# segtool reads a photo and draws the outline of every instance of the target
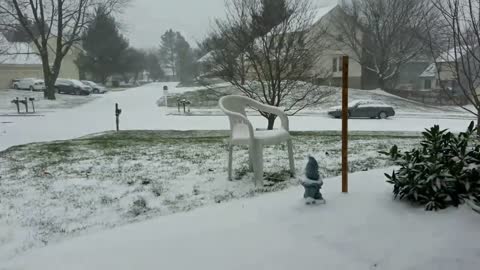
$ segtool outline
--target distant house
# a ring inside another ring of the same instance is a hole
[[[354,53],[346,47],[342,47],[338,41],[340,37],[332,22],[339,16],[340,9],[340,5],[331,5],[317,9],[315,21],[310,31],[311,31],[312,35],[317,35],[319,31],[323,32],[326,31],[326,33],[321,35],[322,43],[317,49],[321,51],[321,55],[311,72],[312,77],[325,76],[322,82],[319,83],[335,86],[340,86],[343,72],[342,67],[342,57],[346,55],[350,56],[351,60],[349,64],[349,83],[350,87],[359,89],[364,88],[364,82],[362,66],[357,61],[353,60]]]
[[[41,59],[37,52],[36,48],[33,44],[24,42],[14,42],[7,40],[0,32],[0,43],[4,49],[0,51],[0,89],[6,89],[12,86],[12,80],[22,78],[43,78],[43,71]],[[62,78],[79,79],[79,70],[75,62],[82,49],[78,46],[74,46],[64,58],[62,62],[62,66],[59,75]],[[56,39],[53,38],[48,41],[52,56],[56,46]],[[51,57],[51,61],[53,62],[53,57]]]
[[[458,84],[458,77],[456,73],[455,66],[456,62],[459,61],[455,55],[455,49],[450,50],[442,54],[436,59],[435,63],[431,63],[423,72],[420,76],[421,85],[420,89],[429,90],[436,90],[447,89],[453,91],[453,92],[460,91]]]
[[[162,67],[164,74],[164,80],[170,82],[174,82],[178,80],[177,77],[177,76],[172,68],[172,67],[164,65]]]
[[[11,87],[13,79],[33,77],[38,78],[43,77],[42,67],[42,63],[40,58],[30,46],[29,44],[20,42],[14,43],[9,42],[1,33],[0,36],[0,44],[2,44],[2,49],[0,52],[0,89],[6,89]]]
[[[336,86],[340,86],[343,72],[342,67],[342,56],[350,56],[349,67],[349,85],[351,88],[364,89],[375,89],[379,87],[377,77],[375,73],[368,69],[357,61],[357,55],[347,46],[341,42],[344,38],[333,22],[341,16],[341,5],[333,5],[318,9],[316,20],[311,30],[314,34],[317,31],[326,31],[326,35],[322,35],[323,43],[320,48],[322,56],[318,60],[312,73],[321,73],[329,75],[320,83]],[[418,87],[418,77],[431,62],[427,57],[419,57],[406,64],[400,69],[399,73],[395,79],[396,87],[414,89]],[[362,40],[361,33],[358,33],[358,39]]]
[[[420,86],[419,88],[423,90],[428,90],[437,89],[439,85],[438,75],[436,65],[435,63],[432,63],[423,71],[419,77],[420,79]]]

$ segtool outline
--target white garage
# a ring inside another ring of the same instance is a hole
[[[0,40],[3,49],[0,50],[0,89],[5,89],[10,87],[13,79],[34,77],[35,78],[43,78],[42,65],[40,57],[36,54],[34,52],[28,43],[19,43],[21,42],[10,43],[0,34]]]

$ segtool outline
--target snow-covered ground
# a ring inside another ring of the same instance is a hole
[[[245,148],[236,148],[234,154],[235,182],[226,181],[226,132],[167,132],[131,131],[118,134],[109,134],[76,140],[28,145],[13,148],[0,154],[0,261],[34,248],[67,240],[74,236],[105,229],[137,221],[191,210],[201,206],[225,202],[236,198],[253,197],[265,192],[276,191],[298,184],[298,179],[290,179],[285,171],[289,167],[285,145],[266,147],[265,152],[266,187],[259,189],[254,188],[252,175],[247,168],[248,153]],[[325,134],[308,132],[295,134],[294,140],[297,175],[302,176],[306,155],[311,154],[317,158],[321,167],[321,174],[326,177],[340,175],[340,137],[338,133]],[[386,149],[395,144],[408,149],[418,142],[419,138],[402,135],[356,134],[351,135],[350,166],[352,172],[388,166],[389,162],[377,152]]]
[[[117,102],[123,110],[121,117],[121,129],[136,130],[224,130],[229,127],[227,118],[220,114],[202,114],[194,116],[171,115],[177,110],[173,108],[167,109],[157,106],[156,102],[163,94],[163,83],[156,83],[120,92],[112,92],[93,100],[88,103],[69,109],[56,109],[51,112],[46,112],[43,117],[15,117],[0,115],[0,151],[11,146],[21,144],[62,139],[69,139],[114,129],[115,125],[114,107]],[[418,110],[404,114],[400,114],[395,118],[387,120],[354,119],[350,120],[350,129],[356,131],[420,131],[435,124],[439,124],[444,128],[449,128],[454,131],[463,131],[474,118],[457,110],[452,112],[450,108],[446,108],[444,114],[437,108],[433,110],[425,110],[422,105],[418,104]],[[305,131],[341,130],[341,120],[328,118],[324,113],[310,113],[292,117],[290,122],[292,130]],[[167,83],[171,94],[186,92],[192,90],[191,88],[175,88],[176,83]],[[255,126],[264,128],[267,122],[260,116],[252,116],[251,119]],[[2,104],[9,103],[9,112],[15,110],[9,99],[4,97],[0,94]]]
[[[391,187],[386,186],[382,171],[360,174],[354,177],[351,196],[338,195],[338,179],[328,179],[326,186],[327,207],[305,208],[299,200],[301,193],[298,188],[252,200],[242,200],[226,206],[210,208],[104,232],[108,228],[225,202],[233,199],[253,197],[260,193],[285,189],[298,184],[296,179],[287,180],[283,171],[287,166],[285,146],[273,146],[265,149],[267,186],[262,189],[255,189],[245,166],[248,154],[244,148],[235,152],[236,181],[225,182],[226,149],[224,141],[229,120],[216,109],[199,110],[190,115],[175,115],[176,109],[156,106],[165,84],[158,83],[95,97],[60,96],[56,102],[41,100],[41,94],[19,91],[0,91],[0,151],[13,147],[0,153],[0,264],[26,251],[30,253],[17,257],[5,269],[116,269],[149,268],[186,269],[190,263],[201,269],[286,269],[324,265],[330,269],[402,269],[410,267],[414,269],[467,269],[477,261],[480,254],[470,243],[478,243],[478,232],[471,228],[479,218],[466,209],[444,211],[434,215],[391,200]],[[351,91],[351,99],[390,100],[400,114],[388,120],[351,119],[352,136],[350,158],[352,171],[368,170],[389,165],[377,152],[396,144],[403,148],[411,148],[419,139],[412,134],[436,124],[454,131],[463,131],[473,118],[454,108],[431,108],[389,96],[381,91],[360,92]],[[328,177],[338,175],[340,168],[340,141],[337,133],[295,133],[295,154],[297,174],[301,175],[307,153],[319,158],[322,174]],[[297,131],[339,131],[342,122],[327,117],[321,107],[291,118],[291,129]],[[21,94],[36,95],[38,116],[11,116],[15,109],[10,100]],[[71,139],[112,130],[115,124],[114,109],[115,102],[122,108],[121,129],[134,131],[96,136],[75,140]],[[404,244],[410,248],[396,255],[397,244],[406,239],[421,241],[420,245]],[[460,240],[460,249],[440,248],[432,251],[427,247],[440,247],[453,239]],[[174,83],[167,83],[171,94],[180,94],[201,88],[176,88]],[[264,118],[252,114],[250,118],[256,127],[265,127]],[[15,146],[33,142],[44,142],[54,140],[64,141]],[[313,254],[320,257],[318,261],[311,260]],[[347,254],[343,261],[338,254]],[[218,255],[225,260],[213,260]],[[422,258],[413,262],[407,258]],[[97,235],[81,236],[89,232]],[[371,231],[379,234],[372,238]],[[339,102],[332,97],[331,103]]]
[[[479,230],[480,216],[466,207],[438,212],[426,212],[421,208],[414,208],[407,204],[392,200],[391,186],[385,183],[383,173],[392,171],[386,169],[359,173],[351,175],[350,194],[340,194],[340,178],[327,179],[323,190],[328,204],[319,206],[305,206],[301,199],[302,188],[295,187],[282,192],[266,195],[253,199],[244,199],[221,205],[208,207],[191,212],[174,215],[85,236],[37,250],[4,264],[4,268],[9,270],[66,269],[74,270],[189,269],[233,270],[238,269],[287,269],[379,269],[398,270],[411,269],[426,270],[477,269],[480,264]]]
[[[101,97],[100,95],[80,96],[82,97],[71,95],[57,94],[56,97],[57,99],[53,101],[44,99],[43,96],[43,92],[38,91],[14,90],[0,90],[0,117],[7,115],[17,114],[17,110],[15,105],[10,102],[18,97],[21,101],[25,99],[25,97],[30,98],[35,98],[34,104],[37,112],[39,114],[51,113],[55,110],[62,109],[67,109],[79,106]],[[25,111],[24,105],[20,105],[21,112]],[[31,113],[31,102],[29,102],[29,110]]]

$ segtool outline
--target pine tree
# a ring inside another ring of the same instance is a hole
[[[161,65],[160,62],[159,58],[157,54],[152,52],[148,52],[146,56],[146,69],[149,73],[150,74],[150,78],[154,80],[158,80],[163,79],[165,75]]]
[[[91,73],[94,76],[95,80],[105,83],[108,77],[116,73],[120,73],[125,72],[125,67],[123,58],[126,54],[129,45],[127,41],[120,32],[115,18],[108,14],[102,9],[97,9],[94,19],[93,19],[83,37],[83,46],[85,53],[81,55],[78,61],[79,66],[82,71]]]
[[[266,34],[273,28],[281,23],[288,17],[291,12],[288,11],[286,0],[262,0],[262,8],[259,14],[255,15],[253,19],[253,29],[257,30],[260,37]]]
[[[170,29],[163,35],[161,39],[162,39],[160,51],[160,60],[164,67],[170,69],[174,78],[180,80],[180,82],[188,82],[192,81],[194,76],[195,70],[195,58],[192,50],[189,44],[183,36],[179,32],[175,32]]]
[[[176,44],[177,62],[177,66],[178,78],[180,82],[187,83],[193,81],[194,75],[195,65],[193,52],[189,44],[181,34],[177,32]]]
[[[161,38],[160,53],[160,59],[165,68],[170,69],[173,77],[177,77],[177,59],[176,40],[177,34],[171,29],[167,31]]]

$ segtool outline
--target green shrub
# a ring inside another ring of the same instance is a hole
[[[457,207],[467,201],[474,204],[480,205],[480,145],[472,146],[471,142],[475,132],[473,121],[466,131],[457,135],[442,129],[437,125],[423,132],[423,139],[421,143],[421,147],[408,152],[403,153],[394,145],[389,152],[380,152],[393,159],[401,168],[390,175],[386,174],[389,183],[394,185],[393,191],[395,198],[407,200],[415,204],[424,205],[427,211],[444,209],[450,206]]]

